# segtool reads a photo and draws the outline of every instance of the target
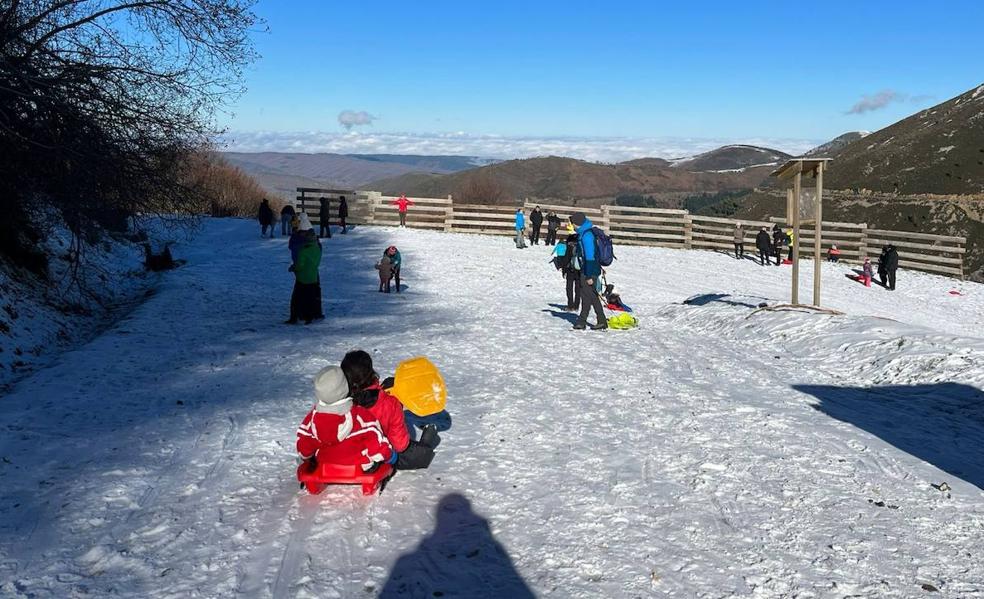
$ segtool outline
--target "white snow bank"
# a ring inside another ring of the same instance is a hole
[[[326,242],[322,275],[327,321],[307,327],[282,325],[291,289],[283,240],[260,240],[251,221],[210,221],[198,241],[175,248],[190,264],[165,275],[155,295],[104,334],[20,383],[0,404],[0,594],[35,596],[227,597],[482,596],[632,597],[637,596],[918,596],[929,583],[949,597],[981,594],[984,512],[980,359],[984,313],[984,286],[901,270],[896,293],[847,281],[850,266],[824,264],[825,304],[846,315],[756,310],[759,304],[786,301],[789,271],[709,252],[620,247],[609,277],[641,320],[634,332],[572,332],[563,304],[563,283],[543,246],[517,251],[508,239],[365,227]],[[363,499],[356,489],[333,488],[314,498],[298,490],[294,476],[294,430],[312,401],[311,375],[356,346],[370,351],[384,376],[405,358],[424,353],[443,369],[453,422],[429,471],[399,473],[378,497]],[[382,249],[393,242],[404,254],[404,294],[378,294],[372,265]],[[812,265],[806,263],[801,297],[807,297]]]

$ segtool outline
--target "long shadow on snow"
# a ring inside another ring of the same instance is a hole
[[[954,383],[939,383],[907,386],[859,387],[844,387],[813,385],[793,385],[794,389],[817,397],[821,402],[813,407],[835,418],[863,429],[902,450],[984,490],[984,455],[979,451],[984,444],[984,392],[972,386]]]
[[[713,303],[721,303],[740,307],[757,308],[762,306],[762,304],[754,304],[734,299],[730,294],[716,293],[711,293],[693,296],[681,302],[685,305],[704,306]]]
[[[431,535],[423,539],[414,551],[399,557],[378,597],[385,599],[405,597],[435,597],[446,596],[531,598],[535,596],[515,568],[506,550],[494,537],[486,520],[474,512],[468,499],[456,492],[443,497],[437,507],[435,529]]]
[[[372,265],[388,244],[384,232],[365,231],[359,236],[346,235],[345,243],[323,239],[322,284],[326,301],[333,302],[326,324],[289,326],[278,323],[286,316],[291,284],[290,274],[262,285],[244,284],[232,290],[240,299],[231,305],[219,300],[229,293],[216,285],[205,287],[216,266],[202,263],[164,275],[180,277],[168,291],[154,296],[132,317],[106,333],[127,340],[120,352],[167,343],[182,345],[159,360],[151,373],[123,359],[91,374],[100,381],[94,390],[54,384],[45,385],[44,403],[74,408],[57,410],[58,424],[11,440],[10,450],[32,454],[41,466],[0,491],[5,510],[0,511],[0,544],[15,548],[34,536],[48,539],[43,550],[65,546],[74,533],[65,527],[70,519],[59,519],[64,502],[93,504],[121,480],[105,473],[136,468],[152,488],[187,482],[182,465],[201,456],[201,448],[182,455],[180,447],[196,448],[200,439],[216,447],[217,475],[233,464],[249,440],[240,437],[228,450],[202,433],[219,431],[232,418],[241,419],[240,428],[253,419],[284,419],[283,408],[300,407],[278,438],[288,447],[293,445],[293,430],[311,401],[311,371],[287,359],[302,345],[306,351],[326,351],[325,363],[338,363],[347,349],[350,331],[332,338],[331,320],[343,320],[359,334],[386,340],[425,330],[430,337],[453,333],[453,319],[432,305],[408,318],[408,301],[378,293],[378,276]],[[166,294],[173,301],[175,292],[185,297],[197,322],[173,324],[187,315],[153,314]],[[289,259],[285,243],[272,251],[259,240],[234,260],[270,260],[282,251],[285,270]],[[117,511],[109,526],[129,529],[131,516],[153,513],[160,503],[140,503],[135,508]],[[293,461],[285,454],[281,478],[264,482],[279,488],[295,488]],[[139,575],[105,578],[106,585],[123,584],[135,592],[154,581]],[[271,355],[267,376],[258,377],[245,348]],[[10,409],[22,402],[37,401],[26,393],[5,398]],[[413,252],[406,255],[408,278],[414,278]],[[105,402],[107,392],[122,394],[126,401]],[[83,496],[71,491],[79,488],[77,480],[90,482]],[[33,556],[12,551],[7,557],[31,561]],[[200,481],[205,485],[234,483],[230,480]],[[113,547],[124,552],[130,543],[120,540]],[[149,343],[133,346],[134,337],[144,337]],[[105,479],[107,488],[90,484]]]
[[[554,317],[562,319],[572,324],[576,323],[579,317],[578,313],[574,312],[567,312],[545,309],[540,312],[545,312],[549,314]]]

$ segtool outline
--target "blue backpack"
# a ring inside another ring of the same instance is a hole
[[[592,227],[591,230],[594,236],[596,249],[596,258],[600,265],[604,267],[610,266],[617,257],[614,255],[612,239],[601,229],[597,227]]]

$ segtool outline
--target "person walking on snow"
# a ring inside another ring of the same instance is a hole
[[[557,232],[561,224],[560,218],[552,211],[550,211],[547,216],[547,235],[545,241],[546,245],[555,245],[557,241]]]
[[[587,318],[593,307],[596,318],[596,324],[591,326],[591,330],[606,330],[608,326],[598,288],[599,278],[601,274],[601,266],[597,259],[597,250],[593,224],[582,212],[576,212],[571,217],[571,222],[575,225],[578,236],[578,250],[577,255],[581,263],[582,270],[580,284],[580,292],[581,310],[578,318],[573,327],[576,331],[587,328]]]
[[[301,213],[298,230],[291,238],[288,245],[292,258],[292,263],[288,270],[295,274],[295,283],[290,302],[290,317],[285,324],[296,324],[299,318],[309,325],[312,321],[323,319],[322,303],[319,270],[322,253],[321,246],[306,213]]]
[[[530,214],[531,227],[530,240],[532,245],[538,245],[540,232],[543,220],[543,216],[539,206],[536,206]]]
[[[397,206],[399,214],[400,223],[400,227],[406,227],[407,208],[414,205],[413,201],[408,199],[404,193],[399,198],[391,202],[391,204]]]
[[[515,219],[516,236],[515,241],[517,249],[523,249],[526,247],[524,234],[525,228],[525,217],[521,209],[517,208]]]
[[[772,244],[768,233],[765,227],[761,227],[756,237],[756,248],[758,249],[760,260],[760,265],[765,266],[771,264],[769,256],[772,250]]]
[[[272,238],[274,234],[273,224],[274,214],[268,199],[263,199],[259,207],[257,216],[258,220],[261,225],[261,237],[265,237],[267,228],[270,228],[270,238]]]
[[[341,231],[342,234],[347,234],[347,229],[346,221],[348,214],[348,210],[347,201],[345,196],[340,196],[339,203],[338,212],[339,222],[342,230]]]
[[[284,205],[281,211],[281,233],[283,237],[293,233],[292,223],[296,212],[293,206],[289,203]]]
[[[326,197],[322,197],[320,200],[319,219],[319,237],[324,237],[331,238],[330,221],[330,199]]]
[[[736,224],[734,232],[734,238],[735,255],[736,259],[742,259],[744,254],[744,248],[743,248],[745,232],[743,224],[739,222]]]
[[[868,257],[865,257],[862,269],[862,280],[866,287],[870,287],[873,276],[873,267]]]

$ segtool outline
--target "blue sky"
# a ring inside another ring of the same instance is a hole
[[[776,148],[796,150],[851,130],[875,130],[982,83],[984,3],[854,2],[801,3],[769,2],[612,3],[560,2],[495,3],[409,2],[340,3],[260,0],[256,9],[270,29],[254,36],[261,59],[248,71],[248,90],[221,124],[231,131],[232,148],[347,151],[422,151],[460,148],[519,154],[537,152],[536,140],[570,139],[573,153],[601,138],[607,140],[591,158],[602,160],[618,140],[652,140],[635,144],[642,153],[671,153],[706,142],[771,142]],[[347,129],[339,123],[340,112],[363,113],[364,124]],[[509,140],[532,142],[510,149]]]

